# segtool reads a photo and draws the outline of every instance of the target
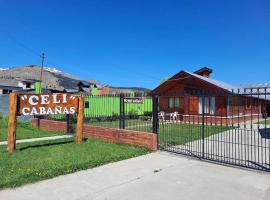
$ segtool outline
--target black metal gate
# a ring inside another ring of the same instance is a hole
[[[202,159],[234,165],[266,171],[270,171],[270,121],[269,117],[270,93],[270,88],[244,88],[222,93],[191,91],[185,91],[185,93],[176,95],[166,95],[158,97],[158,149]]]

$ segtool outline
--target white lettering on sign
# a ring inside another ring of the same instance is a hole
[[[141,98],[124,98],[124,103],[138,104],[142,104],[143,103],[143,99]]]
[[[20,95],[20,104],[19,114],[26,115],[45,115],[64,114],[75,114],[77,110],[78,100],[77,102],[78,99],[73,96],[65,94],[40,94],[36,95]]]
[[[23,108],[22,110],[22,114],[25,115],[29,115],[30,113],[30,109],[28,108]]]
[[[38,103],[38,96],[32,95],[34,96],[30,96],[29,100],[29,104],[33,105],[37,105]],[[35,102],[34,100],[35,98]]]
[[[60,100],[57,100],[57,95],[56,94],[52,95],[53,97],[53,103],[56,104],[60,103]]]
[[[49,99],[48,101],[49,95],[42,95],[41,98],[41,104],[49,104]]]

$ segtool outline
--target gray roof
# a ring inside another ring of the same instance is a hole
[[[0,84],[0,88],[7,89],[22,89],[22,87],[16,86],[18,85],[4,84]]]
[[[239,86],[242,88],[270,88],[270,83],[257,83],[253,84],[243,84]]]
[[[186,71],[183,71],[186,73],[196,77],[202,80],[210,83],[217,86],[230,92],[234,91],[232,90],[237,90],[239,87],[233,85],[217,80],[209,78],[204,77],[197,74]]]
[[[270,83],[256,84],[248,84],[237,86],[233,85],[220,81],[214,79],[208,78],[186,71],[183,71],[186,73],[190,75],[195,77],[212,84],[228,91],[229,92],[251,96],[262,99],[266,99],[270,100]]]

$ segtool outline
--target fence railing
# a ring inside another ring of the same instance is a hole
[[[90,124],[94,126],[99,126],[113,128],[127,129],[132,130],[152,132],[153,130],[153,105],[151,96],[142,96],[138,97],[128,94],[121,94],[119,95],[100,95],[86,96],[84,97],[85,103],[85,123]]]
[[[270,92],[269,88],[254,88],[250,89],[233,90],[230,92],[204,92],[194,91],[190,92],[186,91],[184,94],[164,95],[159,95],[159,121],[158,138],[159,148],[168,151],[208,160],[246,167],[266,171],[270,171],[270,121],[269,117],[270,111]]]

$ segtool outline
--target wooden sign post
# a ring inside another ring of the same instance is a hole
[[[9,107],[9,112],[8,129],[7,147],[7,151],[9,152],[13,152],[16,148],[16,125],[17,117],[16,119],[17,113],[17,95],[16,93],[12,93],[10,94]]]
[[[81,144],[82,143],[83,135],[84,108],[84,100],[82,96],[78,97],[72,95],[64,94],[22,94],[18,95],[15,93],[11,93],[10,96],[9,114],[8,129],[8,136],[7,141],[8,139],[7,152],[13,152],[16,148],[16,119],[17,115],[31,116],[32,115],[53,115],[58,114],[62,115],[69,114],[74,114],[78,113],[76,143]]]
[[[84,99],[81,95],[79,98],[78,105],[79,103],[78,108],[77,126],[76,141],[77,144],[81,144],[82,143],[83,135],[83,130],[84,114]]]

